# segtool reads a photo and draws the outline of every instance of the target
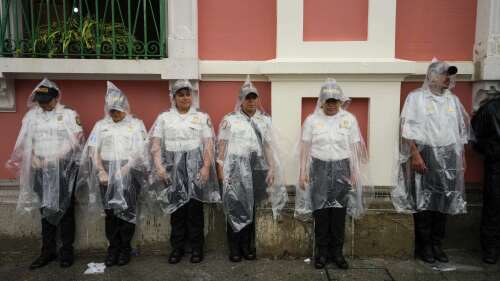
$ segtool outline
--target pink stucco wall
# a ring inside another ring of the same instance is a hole
[[[396,58],[415,60],[429,60],[435,57],[446,60],[472,60],[475,31],[476,11],[477,0],[397,0],[396,33]]]
[[[198,38],[199,58],[205,60],[265,60],[275,58],[276,54],[276,0],[198,0]]]
[[[363,41],[367,40],[368,32],[368,0],[304,0],[303,29],[303,41]]]

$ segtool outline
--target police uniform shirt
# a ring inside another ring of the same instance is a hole
[[[462,123],[461,108],[460,102],[456,96],[447,91],[441,96],[433,94],[428,90],[417,90],[409,95],[406,100],[401,115],[404,120],[402,131],[403,138],[413,140],[420,144],[429,145],[434,147],[445,146],[458,143],[463,144],[467,143],[468,138],[465,134],[460,132],[465,130]]]
[[[356,119],[352,114],[341,109],[337,114],[330,116],[325,115],[322,111],[316,114],[311,115],[305,120],[303,130],[302,141],[311,143],[311,157],[325,161],[341,160],[351,157],[351,145],[361,141],[360,133]]]
[[[134,154],[144,149],[143,145],[146,138],[146,132],[145,127],[142,121],[128,115],[124,119],[119,122],[115,122],[110,118],[105,118],[97,123],[89,139],[89,146],[97,148],[103,161],[124,161],[131,160]]]
[[[242,112],[238,111],[225,116],[222,122],[219,137],[220,140],[224,140],[228,142],[226,150],[226,154],[239,155],[247,155],[251,152],[256,152],[258,156],[262,156],[262,144],[270,141],[271,118],[258,110],[251,118]],[[260,136],[257,135],[256,128],[260,134]]]
[[[35,156],[49,160],[55,160],[65,155],[72,149],[76,141],[75,135],[83,131],[80,125],[77,113],[73,110],[59,104],[52,110],[50,111],[45,111],[39,107],[35,108],[27,117],[31,121],[33,136],[33,152]]]
[[[204,139],[211,138],[213,137],[212,126],[208,115],[191,107],[189,111],[185,114],[179,113],[177,109],[174,108],[161,114],[157,119],[152,133],[152,137],[162,138],[164,146],[167,151],[189,151],[201,147]]]

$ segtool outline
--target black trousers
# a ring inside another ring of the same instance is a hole
[[[415,242],[415,253],[418,253],[424,246],[429,245],[436,245],[440,246],[442,241],[445,236],[446,225],[447,215],[443,213],[435,211],[422,211],[413,214],[414,220]]]
[[[266,186],[266,179],[268,171],[266,168],[265,171],[260,163],[264,163],[264,160],[253,154],[250,158],[250,166],[252,169],[253,197],[253,210],[251,223],[247,225],[237,232],[233,230],[231,224],[227,221],[226,229],[228,244],[231,254],[239,253],[242,250],[249,253],[256,253],[255,240],[255,215],[256,207],[261,205],[265,200],[267,195]],[[243,205],[250,203],[248,202],[233,202],[232,206],[240,206],[244,209]],[[239,173],[241,172],[235,169],[232,173]],[[233,211],[237,213],[236,208]],[[245,214],[245,211],[240,212]]]
[[[315,256],[320,257],[320,256],[324,257],[342,254],[345,234],[345,228],[346,208],[326,208],[313,211],[314,222],[315,244]]]
[[[233,254],[239,253],[243,250],[249,253],[256,253],[255,240],[255,210],[254,208],[253,218],[252,222],[244,227],[239,232],[235,232],[232,228],[229,222],[227,222],[226,231],[230,253]]]
[[[74,206],[74,198],[72,198],[69,206],[57,225],[53,225],[47,218],[42,218],[41,222],[42,230],[42,255],[49,255],[57,253],[57,231],[59,230],[60,239],[62,244],[59,253],[62,259],[73,254],[73,245],[75,238],[75,229]],[[43,213],[42,208],[39,212]]]
[[[171,231],[170,240],[172,249],[184,249],[186,242],[189,242],[193,250],[197,250],[201,252],[203,250],[204,242],[204,216],[203,203],[194,199],[190,199],[188,202],[171,214],[170,222],[171,226]]]
[[[57,253],[57,235],[59,230],[59,237],[62,245],[59,250],[59,254],[62,259],[73,257],[73,245],[75,238],[74,195],[70,191],[68,187],[75,184],[75,180],[77,171],[77,166],[72,162],[64,159],[59,161],[58,165],[59,171],[59,202],[60,210],[56,212],[42,208],[40,210],[42,217],[41,221],[42,243],[41,255],[47,256]],[[44,186],[44,171],[41,169],[34,169],[34,191],[42,202],[46,186]]]
[[[107,208],[105,211],[106,216],[105,219],[105,228],[106,238],[109,240],[108,253],[117,254],[120,252],[130,253],[132,249],[131,245],[131,241],[134,235],[135,231],[135,224],[126,221],[121,219],[115,215],[113,210]]]
[[[492,162],[494,161],[485,161],[485,168],[484,173],[485,183],[483,193],[483,202],[482,217],[480,231],[481,242],[483,250],[486,251],[496,250],[500,245],[500,161]]]

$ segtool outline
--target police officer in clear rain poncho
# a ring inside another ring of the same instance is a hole
[[[448,262],[448,258],[440,246],[445,235],[446,215],[466,214],[466,203],[464,185],[464,174],[465,166],[464,145],[469,141],[470,129],[469,118],[458,98],[450,91],[454,87],[457,68],[442,61],[434,60],[429,66],[423,86],[409,94],[402,109],[400,124],[401,128],[398,165],[395,187],[392,192],[392,200],[397,211],[413,213],[415,228],[415,255],[425,262],[432,263],[437,260],[441,262]]]
[[[339,268],[348,269],[348,264],[343,255],[343,250],[346,214],[358,219],[366,210],[368,202],[373,193],[368,174],[368,157],[366,148],[355,116],[346,110],[350,99],[344,95],[342,90],[335,80],[329,78],[321,88],[315,111],[304,120],[300,144],[300,154],[298,162],[300,166],[299,179],[297,186],[295,216],[299,219],[308,220],[312,213],[314,220],[315,244],[315,267],[319,269],[324,268],[329,257]]]
[[[109,243],[108,254],[105,260],[106,266],[119,265],[125,265],[130,261],[131,243],[135,230],[137,215],[138,198],[140,190],[147,185],[146,172],[148,168],[147,135],[143,122],[131,115],[129,103],[125,94],[112,83],[108,81],[105,99],[104,118],[96,123],[84,148],[78,182],[78,188],[88,192],[90,210],[104,209],[105,215],[105,233]]]
[[[287,200],[287,195],[283,180],[283,174],[276,142],[276,138],[270,116],[265,113],[260,105],[259,93],[247,77],[240,91],[235,110],[224,117],[219,127],[217,165],[219,179],[223,184],[223,193],[222,200],[227,222],[227,235],[230,252],[229,259],[233,262],[240,262],[243,257],[248,260],[256,259],[255,238],[255,208],[269,200],[275,216],[284,206]]]
[[[488,90],[480,90],[476,97],[475,104],[475,111],[471,122],[475,137],[474,148],[484,156],[484,174],[483,205],[482,216],[480,232],[483,255],[483,262],[491,264],[495,264],[498,260],[500,244],[500,91],[493,89]]]
[[[28,111],[23,119],[22,126],[11,157],[7,164],[9,168],[15,170],[19,178],[20,188],[17,210],[23,212],[39,209],[41,215],[42,235],[42,244],[41,255],[31,264],[30,269],[38,268],[46,265],[57,257],[57,245],[56,236],[59,229],[62,246],[59,251],[60,267],[70,267],[73,263],[73,244],[75,237],[74,204],[73,190],[78,169],[78,162],[84,141],[78,114],[73,110],[60,104],[61,92],[54,82],[45,79],[35,87],[28,100]]]
[[[215,136],[210,118],[207,113],[202,112],[197,109],[199,101],[198,91],[194,89],[189,80],[177,80],[171,88],[171,109],[160,114],[150,131],[149,135],[153,165],[153,183],[148,192],[159,204],[164,214],[170,214],[171,232],[170,238],[172,249],[169,259],[169,263],[176,264],[182,259],[185,251],[185,244],[189,242],[191,249],[191,263],[200,263],[203,258],[204,234],[204,219],[203,202],[213,203],[220,202],[220,194],[215,167]]]

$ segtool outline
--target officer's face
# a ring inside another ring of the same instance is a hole
[[[244,112],[250,115],[253,115],[256,111],[257,110],[258,96],[252,93],[246,96],[241,105],[242,108]]]
[[[323,110],[325,114],[326,115],[330,116],[334,115],[339,111],[341,103],[341,101],[333,99],[328,99],[323,105]]]
[[[446,74],[438,74],[440,75],[436,75],[434,82],[436,86],[437,86],[440,88],[445,89],[449,88],[450,83],[450,79],[448,75]]]
[[[191,92],[187,89],[182,89],[178,91],[177,91],[174,97],[176,106],[179,110],[184,111],[188,111],[192,104],[192,97]]]
[[[39,106],[41,107],[43,111],[52,111],[55,107],[57,103],[57,99],[56,98],[52,98],[50,101],[46,102],[38,102]]]
[[[112,119],[115,123],[118,122],[119,122],[125,118],[126,114],[125,112],[120,111],[112,109],[112,110],[109,111],[109,113]]]

